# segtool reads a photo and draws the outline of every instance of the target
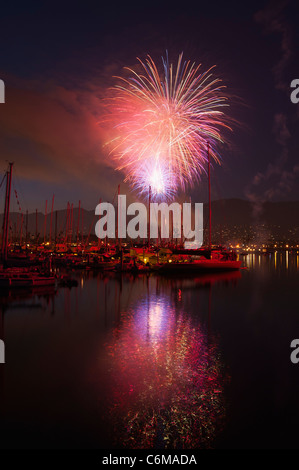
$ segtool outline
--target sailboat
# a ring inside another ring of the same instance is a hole
[[[219,272],[235,270],[239,270],[241,266],[241,261],[237,259],[237,254],[233,251],[227,250],[224,248],[212,249],[211,236],[212,232],[211,227],[211,195],[210,172],[210,153],[209,142],[207,145],[208,167],[208,183],[209,215],[209,241],[208,248],[195,250],[173,250],[173,255],[181,255],[181,261],[171,257],[170,256],[167,262],[158,267],[159,272],[187,271],[189,272],[193,271],[200,272]]]
[[[6,188],[3,227],[1,253],[1,257],[3,265],[2,269],[0,271],[0,288],[32,287],[47,286],[56,284],[56,277],[49,273],[44,273],[36,271],[31,271],[27,269],[15,268],[8,269],[8,240],[9,218],[10,205],[11,187],[13,163],[9,163],[9,169],[6,174]]]

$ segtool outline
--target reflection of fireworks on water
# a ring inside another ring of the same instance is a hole
[[[164,71],[160,72],[150,55],[145,62],[138,59],[143,70],[138,74],[136,70],[125,68],[130,74],[129,78],[118,77],[121,83],[112,89],[112,97],[108,101],[109,119],[114,129],[115,136],[110,142],[111,152],[119,163],[118,169],[125,172],[127,181],[141,193],[146,192],[151,184],[153,195],[170,197],[179,187],[185,189],[186,184],[192,185],[199,177],[206,166],[206,157],[207,140],[210,144],[210,156],[219,163],[219,157],[216,150],[216,144],[224,140],[219,130],[226,128],[223,106],[227,106],[227,99],[224,95],[220,80],[212,77],[212,68],[200,74],[200,67],[183,60],[183,54],[180,53],[176,67],[169,63],[168,56],[162,59]],[[152,172],[150,180],[143,167],[151,168],[153,172],[161,172],[155,177]]]
[[[147,194],[149,186],[151,187],[151,191],[156,200],[157,200],[161,197],[169,199],[175,194],[177,188],[171,174],[169,170],[163,161],[157,159],[154,161],[145,161],[141,168],[138,175],[131,175],[130,180],[133,187],[141,194]],[[147,186],[144,185],[146,181]]]
[[[210,342],[200,327],[194,327],[190,318],[176,315],[166,299],[150,301],[149,305],[144,304],[125,318],[120,329],[116,330],[114,338],[109,347],[112,362],[111,371],[113,382],[113,393],[111,407],[112,420],[115,424],[115,434],[118,445],[133,448],[211,448],[216,433],[220,430],[224,420],[224,408],[223,385],[225,376],[215,343]]]

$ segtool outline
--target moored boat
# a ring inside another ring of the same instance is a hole
[[[114,266],[114,270],[118,272],[126,272],[141,273],[148,272],[150,271],[150,267],[135,257],[124,257],[123,259]]]

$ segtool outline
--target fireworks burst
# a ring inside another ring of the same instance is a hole
[[[212,77],[212,68],[200,74],[200,66],[183,60],[182,52],[175,67],[169,63],[168,55],[162,59],[163,68],[161,73],[150,55],[144,62],[138,59],[142,69],[141,73],[129,68],[125,68],[130,74],[129,78],[117,77],[121,81],[112,88],[112,95],[108,100],[110,118],[115,136],[108,144],[111,146],[111,154],[117,163],[117,169],[125,172],[125,178],[140,194],[147,193],[150,185],[153,195],[169,198],[180,189],[185,190],[187,185],[193,186],[199,179],[201,174],[206,171],[207,151],[207,142],[209,142],[211,158],[219,164],[220,160],[216,147],[219,142],[223,142],[222,132],[227,126],[223,107],[228,106],[227,98],[224,94],[220,79]]]

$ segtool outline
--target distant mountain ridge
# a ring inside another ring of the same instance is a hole
[[[233,198],[231,199],[224,199],[211,202],[212,210],[212,218],[216,224],[239,225],[258,225],[263,224],[271,226],[280,226],[287,229],[294,226],[299,226],[299,201],[277,202],[268,202],[256,204],[246,200]]]

